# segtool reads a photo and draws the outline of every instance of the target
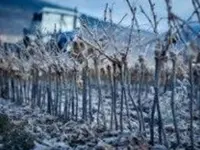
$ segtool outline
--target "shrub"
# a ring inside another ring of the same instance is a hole
[[[4,114],[0,114],[0,135],[3,137],[2,141],[3,146],[3,150],[28,150],[33,149],[34,145],[34,137],[29,133],[24,130],[24,126],[22,125],[16,125],[12,123],[8,117]]]
[[[2,134],[8,130],[10,126],[10,122],[8,116],[4,114],[0,114],[0,134]]]

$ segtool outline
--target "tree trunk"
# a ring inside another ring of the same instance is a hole
[[[99,66],[99,62],[98,58],[95,58],[94,60],[94,64],[96,77],[97,79],[96,78],[97,82],[98,97],[98,103],[97,118],[97,124],[100,125],[100,117],[99,119],[100,111],[102,112],[102,113],[104,125],[105,125],[105,119],[103,105],[102,93],[101,88],[101,84],[100,73]]]
[[[89,77],[88,80],[88,89],[89,103],[89,116],[90,122],[91,124],[93,120],[92,111],[92,92],[91,81],[91,77]]]
[[[157,106],[158,118],[158,128],[159,140],[159,144],[162,144],[162,134],[163,134],[165,141],[166,141],[166,138],[165,133],[163,129],[162,115],[161,114],[159,100],[159,86],[160,70],[160,64],[161,66],[160,58],[157,58],[161,56],[156,56],[155,59],[155,82],[154,89],[155,91],[153,104],[152,108],[150,124],[150,142],[153,146],[154,144],[154,117],[156,108]],[[165,143],[166,145],[167,143],[165,142]]]
[[[88,66],[86,61],[86,65],[82,70],[82,76],[83,84],[82,99],[82,117],[84,121],[87,121],[87,76]]]
[[[124,80],[123,78],[124,86],[124,95],[126,110],[127,120],[128,124],[128,128],[132,131],[131,123],[130,122],[130,117],[129,106],[127,96],[127,87],[129,83],[128,82],[128,71],[127,62],[124,62]]]
[[[117,113],[117,76],[116,78],[117,74],[116,69],[116,64],[117,63],[113,62],[113,96],[114,110],[114,115],[115,129],[118,130],[118,126]]]
[[[77,79],[77,71],[75,71],[75,95],[76,105],[75,103],[76,107],[76,111],[75,109],[76,113],[76,117],[75,115],[76,121],[78,121],[78,115],[79,117],[78,112],[79,103],[78,105],[79,100],[78,96],[78,92]]]
[[[175,129],[177,143],[179,146],[180,142],[180,138],[178,129],[176,115],[174,103],[175,101],[175,96],[176,80],[176,59],[175,57],[172,61],[173,68],[171,69],[173,69],[172,72],[172,90],[171,101],[171,105],[173,120],[173,122]]]
[[[190,101],[189,105],[190,119],[190,138],[191,150],[195,149],[194,148],[194,137],[193,133],[194,135],[193,130],[193,98],[194,90],[193,75],[192,60],[190,57],[189,62],[189,71],[190,87]]]
[[[51,88],[52,86],[51,75],[49,75],[48,78],[49,78],[48,85],[46,88],[47,88],[47,112],[50,114],[52,114],[52,95],[51,90],[52,92]]]
[[[111,101],[111,111],[110,126],[110,130],[113,130],[113,126],[114,112],[114,107],[113,92],[113,85],[111,73],[111,67],[109,66],[107,66],[108,79],[110,87]]]
[[[141,103],[142,89],[143,82],[144,78],[144,71],[145,67],[144,69],[144,64],[141,63],[140,66],[140,73],[141,71],[140,76],[139,84],[138,99],[138,105],[141,118],[142,132],[145,136],[145,126],[143,114],[143,108]]]
[[[122,67],[120,63],[119,67],[120,75],[120,81],[121,91],[121,95],[120,110],[120,131],[123,132],[123,112],[124,98],[124,91],[123,78]]]

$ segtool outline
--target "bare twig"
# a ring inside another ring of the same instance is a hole
[[[108,8],[108,4],[107,2],[105,7],[104,14],[104,21],[107,21],[107,12]]]
[[[140,9],[141,11],[147,19],[150,24],[153,29],[154,27],[154,25],[152,21],[145,11],[144,10],[142,6],[140,6]]]

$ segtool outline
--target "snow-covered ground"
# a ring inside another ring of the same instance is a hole
[[[110,132],[112,131],[106,131],[102,128],[98,128],[94,125],[87,123],[76,122],[70,121],[66,123],[58,118],[54,117],[43,112],[37,108],[33,109],[29,106],[17,106],[9,101],[1,100],[0,103],[0,114],[6,114],[11,119],[14,124],[24,124],[25,131],[26,131],[35,137],[35,146],[34,150],[47,150],[51,149],[60,150],[70,150],[77,149],[75,150],[99,149],[103,149],[110,150],[116,147],[120,149],[127,149],[128,147],[131,149],[137,149],[139,150],[143,148],[147,149],[148,145],[145,140],[139,137],[140,136],[133,132],[127,132],[121,133],[116,131]]]
[[[129,100],[130,118],[130,122],[132,131],[128,130],[128,122],[126,116],[126,108],[124,111],[124,119],[123,121],[125,130],[122,134],[118,131],[111,131],[102,127],[97,127],[96,122],[94,117],[94,122],[90,123],[81,121],[77,122],[71,121],[65,122],[59,118],[52,116],[48,114],[44,111],[37,108],[33,109],[28,105],[17,106],[16,104],[0,99],[0,114],[6,114],[12,121],[15,124],[23,123],[26,131],[35,137],[35,146],[34,150],[43,150],[52,149],[69,150],[73,149],[78,150],[82,149],[86,150],[95,149],[104,149],[108,150],[116,148],[120,149],[137,149],[139,150],[144,149],[144,150],[149,148],[148,142],[149,136],[149,130],[150,112],[152,104],[153,98],[154,93],[152,89],[147,96],[142,95],[142,103],[145,110],[143,111],[147,135],[147,139],[140,136],[138,130],[138,122],[136,112],[133,107]],[[179,149],[184,149],[190,145],[189,132],[190,132],[189,123],[190,118],[189,113],[189,98],[183,82],[182,85],[178,86],[176,90],[175,104],[179,129],[181,138],[181,145]],[[171,92],[167,91],[166,93],[160,95],[160,102],[163,119],[168,142],[172,147],[176,140],[174,130],[173,121],[170,104]],[[194,110],[194,134],[195,144],[198,150],[200,146],[199,123],[199,112],[197,102],[198,101],[194,101],[195,105]],[[103,97],[104,101],[104,108],[106,116],[107,126],[109,126],[111,100],[108,93],[105,92]],[[97,107],[97,93],[93,91],[93,109],[94,111],[93,116],[96,117]],[[137,99],[137,94],[133,92],[133,97],[136,102]],[[82,106],[80,100],[79,106]],[[155,127],[155,131],[157,131],[157,127]],[[158,137],[157,133],[154,134]],[[119,110],[116,111],[119,113]],[[81,107],[80,112],[81,114]]]

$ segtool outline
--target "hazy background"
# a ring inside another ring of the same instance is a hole
[[[29,27],[32,18],[32,14],[37,11],[38,11],[45,6],[57,8],[63,7],[67,7],[72,8],[77,7],[79,12],[85,13],[94,17],[103,18],[103,13],[106,3],[109,3],[110,6],[113,6],[113,20],[116,22],[120,20],[124,15],[125,13],[129,13],[129,10],[125,1],[126,0],[0,0],[0,36],[8,35],[13,36],[18,36],[22,34],[22,29],[25,27]],[[185,19],[192,13],[192,7],[191,0],[173,0],[173,9],[177,14]],[[156,6],[155,6],[158,17],[166,17],[165,6],[164,0],[153,0],[156,2]],[[142,28],[148,30],[149,26],[146,20],[142,14],[138,12],[138,18],[140,22]],[[135,0],[134,2],[139,5],[142,5],[147,12],[149,12],[148,0]],[[124,20],[123,25],[130,25],[130,19],[131,15],[129,14],[127,18]],[[160,31],[165,31],[166,27],[166,23],[163,21],[160,27]]]
[[[45,0],[46,2],[50,2],[53,4],[64,5],[70,7],[78,7],[79,11],[80,11],[84,13],[99,17],[103,17],[104,8],[106,3],[110,4],[111,7],[113,4],[113,17],[115,21],[117,21],[121,19],[125,13],[128,13],[130,12],[125,0]],[[173,4],[173,11],[177,14],[185,19],[189,17],[192,12],[193,8],[191,1],[192,0],[172,0]],[[156,4],[155,8],[158,15],[158,17],[166,17],[166,11],[165,0],[153,0]],[[149,13],[149,9],[148,0],[129,0],[137,5],[142,5],[143,8]],[[143,26],[145,29],[146,27],[145,26],[150,26],[145,24],[147,24],[147,22],[145,18],[144,18],[143,14],[139,13],[138,12],[138,17],[140,22]],[[130,17],[131,15],[129,13],[129,18],[128,16],[123,24],[129,24],[130,22]],[[162,25],[159,30],[162,30],[166,28],[166,27],[165,23],[163,27]]]
[[[38,0],[0,0],[0,34],[3,35],[8,35],[17,36],[21,34],[24,27],[29,27],[29,26],[31,22],[32,16],[34,12],[38,11],[45,6],[54,7],[61,7],[44,1]]]

